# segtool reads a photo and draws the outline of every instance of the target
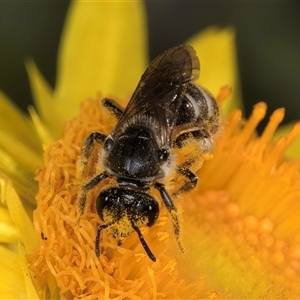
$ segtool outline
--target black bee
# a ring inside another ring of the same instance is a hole
[[[200,65],[195,51],[190,45],[180,45],[166,51],[153,60],[143,75],[125,110],[111,99],[104,99],[101,104],[117,117],[118,121],[110,135],[106,136],[98,132],[93,132],[86,140],[82,149],[82,156],[86,170],[88,160],[96,142],[103,146],[98,156],[104,167],[104,171],[94,177],[83,186],[79,198],[79,210],[81,218],[85,209],[88,192],[106,178],[115,178],[115,186],[109,186],[103,189],[98,196],[96,202],[97,213],[104,222],[97,230],[95,244],[96,255],[100,256],[100,235],[102,230],[107,228],[120,244],[135,230],[143,247],[151,260],[156,260],[139,229],[144,226],[151,227],[157,220],[159,213],[159,205],[157,201],[150,193],[150,187],[158,190],[162,200],[169,212],[172,220],[174,231],[180,250],[184,251],[180,241],[180,228],[176,206],[165,187],[164,178],[172,167],[185,182],[174,194],[192,189],[197,183],[198,178],[189,168],[196,161],[203,161],[203,155],[211,153],[213,145],[213,138],[219,127],[219,109],[214,99],[201,87],[196,86],[193,82],[199,77]],[[191,140],[197,141],[198,153],[192,155],[182,164],[176,166],[174,151],[185,146]]]

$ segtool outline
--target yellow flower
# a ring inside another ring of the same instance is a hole
[[[263,102],[256,105],[248,122],[242,119],[240,110],[233,110],[239,101],[234,45],[234,33],[232,29],[219,30],[211,28],[187,41],[196,49],[201,62],[200,84],[217,96],[221,86],[230,85],[234,91],[224,103],[226,119],[221,133],[217,141],[213,160],[206,162],[200,171],[198,188],[175,201],[182,210],[183,243],[186,249],[184,254],[179,253],[170,226],[169,215],[163,206],[157,223],[152,228],[142,230],[158,261],[153,263],[146,255],[135,234],[130,235],[120,247],[108,233],[103,233],[101,258],[96,258],[94,251],[95,232],[100,221],[93,204],[88,204],[86,213],[78,226],[77,195],[85,179],[78,177],[76,163],[83,140],[94,130],[108,134],[116,121],[99,107],[99,101],[105,96],[123,100],[118,102],[124,105],[147,65],[144,10],[141,2],[74,2],[71,7],[62,41],[59,59],[59,68],[56,89],[52,91],[31,60],[27,66],[38,113],[31,107],[30,119],[20,113],[4,95],[0,94],[1,119],[0,148],[1,217],[0,236],[2,242],[0,263],[1,269],[0,298],[57,299],[91,298],[100,299],[212,299],[217,298],[260,299],[297,298],[300,294],[300,240],[298,216],[300,208],[299,175],[300,159],[287,160],[284,155],[288,147],[300,133],[300,125],[296,124],[288,134],[272,143],[271,139],[284,115],[284,109],[275,110],[262,136],[257,136],[255,130],[258,123],[265,116],[266,106]],[[33,179],[35,170],[39,167],[36,175],[39,185],[37,196],[37,207],[33,214],[34,229],[31,220],[36,185]],[[42,148],[44,148],[44,167],[42,160]],[[221,101],[225,96],[221,93],[218,97]]]

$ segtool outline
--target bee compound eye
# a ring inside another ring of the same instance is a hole
[[[168,159],[169,155],[169,151],[166,149],[160,149],[158,153],[158,158],[160,162],[164,162]]]
[[[147,221],[146,226],[150,227],[154,225],[158,217],[159,213],[159,206],[157,201],[151,196],[147,194],[143,194],[141,193],[140,192],[139,197],[140,200],[136,202],[136,204],[133,208],[136,218],[145,218]]]
[[[120,199],[117,188],[111,188],[101,191],[97,198],[96,203],[96,208],[97,212],[101,219],[105,221],[105,213],[109,213],[111,217],[117,220],[120,216],[123,208]]]

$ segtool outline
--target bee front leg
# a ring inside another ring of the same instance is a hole
[[[181,252],[184,252],[184,249],[180,241],[180,226],[178,217],[178,213],[177,209],[174,204],[171,198],[167,192],[164,185],[160,183],[156,182],[155,181],[154,187],[159,191],[161,196],[164,203],[171,215],[173,224],[173,227],[176,239]]]
[[[82,187],[82,189],[79,195],[78,206],[79,214],[79,218],[77,222],[77,224],[80,222],[81,218],[84,213],[86,205],[86,203],[88,192],[101,182],[103,180],[108,177],[108,176],[107,172],[102,172],[104,173],[99,174],[94,177]]]

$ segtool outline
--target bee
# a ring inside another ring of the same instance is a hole
[[[203,88],[192,83],[199,78],[200,68],[199,60],[194,49],[188,45],[180,45],[164,52],[152,61],[142,76],[127,106],[124,110],[114,101],[106,98],[101,104],[117,118],[117,124],[108,136],[98,132],[94,132],[88,136],[82,147],[82,160],[86,162],[83,169],[87,168],[88,161],[96,144],[100,144],[99,159],[104,167],[103,171],[95,176],[82,186],[78,201],[79,213],[81,218],[85,210],[88,193],[107,177],[115,179],[115,184],[104,187],[96,198],[96,210],[103,223],[97,227],[95,242],[95,253],[98,258],[100,254],[100,237],[102,230],[106,229],[116,238],[119,246],[131,233],[136,232],[141,244],[149,258],[155,263],[156,259],[141,232],[140,228],[144,226],[151,227],[157,221],[159,214],[159,203],[149,189],[156,189],[163,203],[167,209],[171,217],[174,234],[181,252],[185,251],[180,241],[180,227],[178,211],[166,187],[165,179],[170,170],[174,170],[179,177],[183,178],[184,182],[173,195],[191,190],[196,186],[198,179],[190,167],[197,162],[201,165],[205,155],[212,153],[215,136],[219,128],[219,108],[213,97]],[[198,150],[196,155],[190,154],[186,157],[185,161],[176,166],[176,151],[189,145],[190,141],[195,142]]]

